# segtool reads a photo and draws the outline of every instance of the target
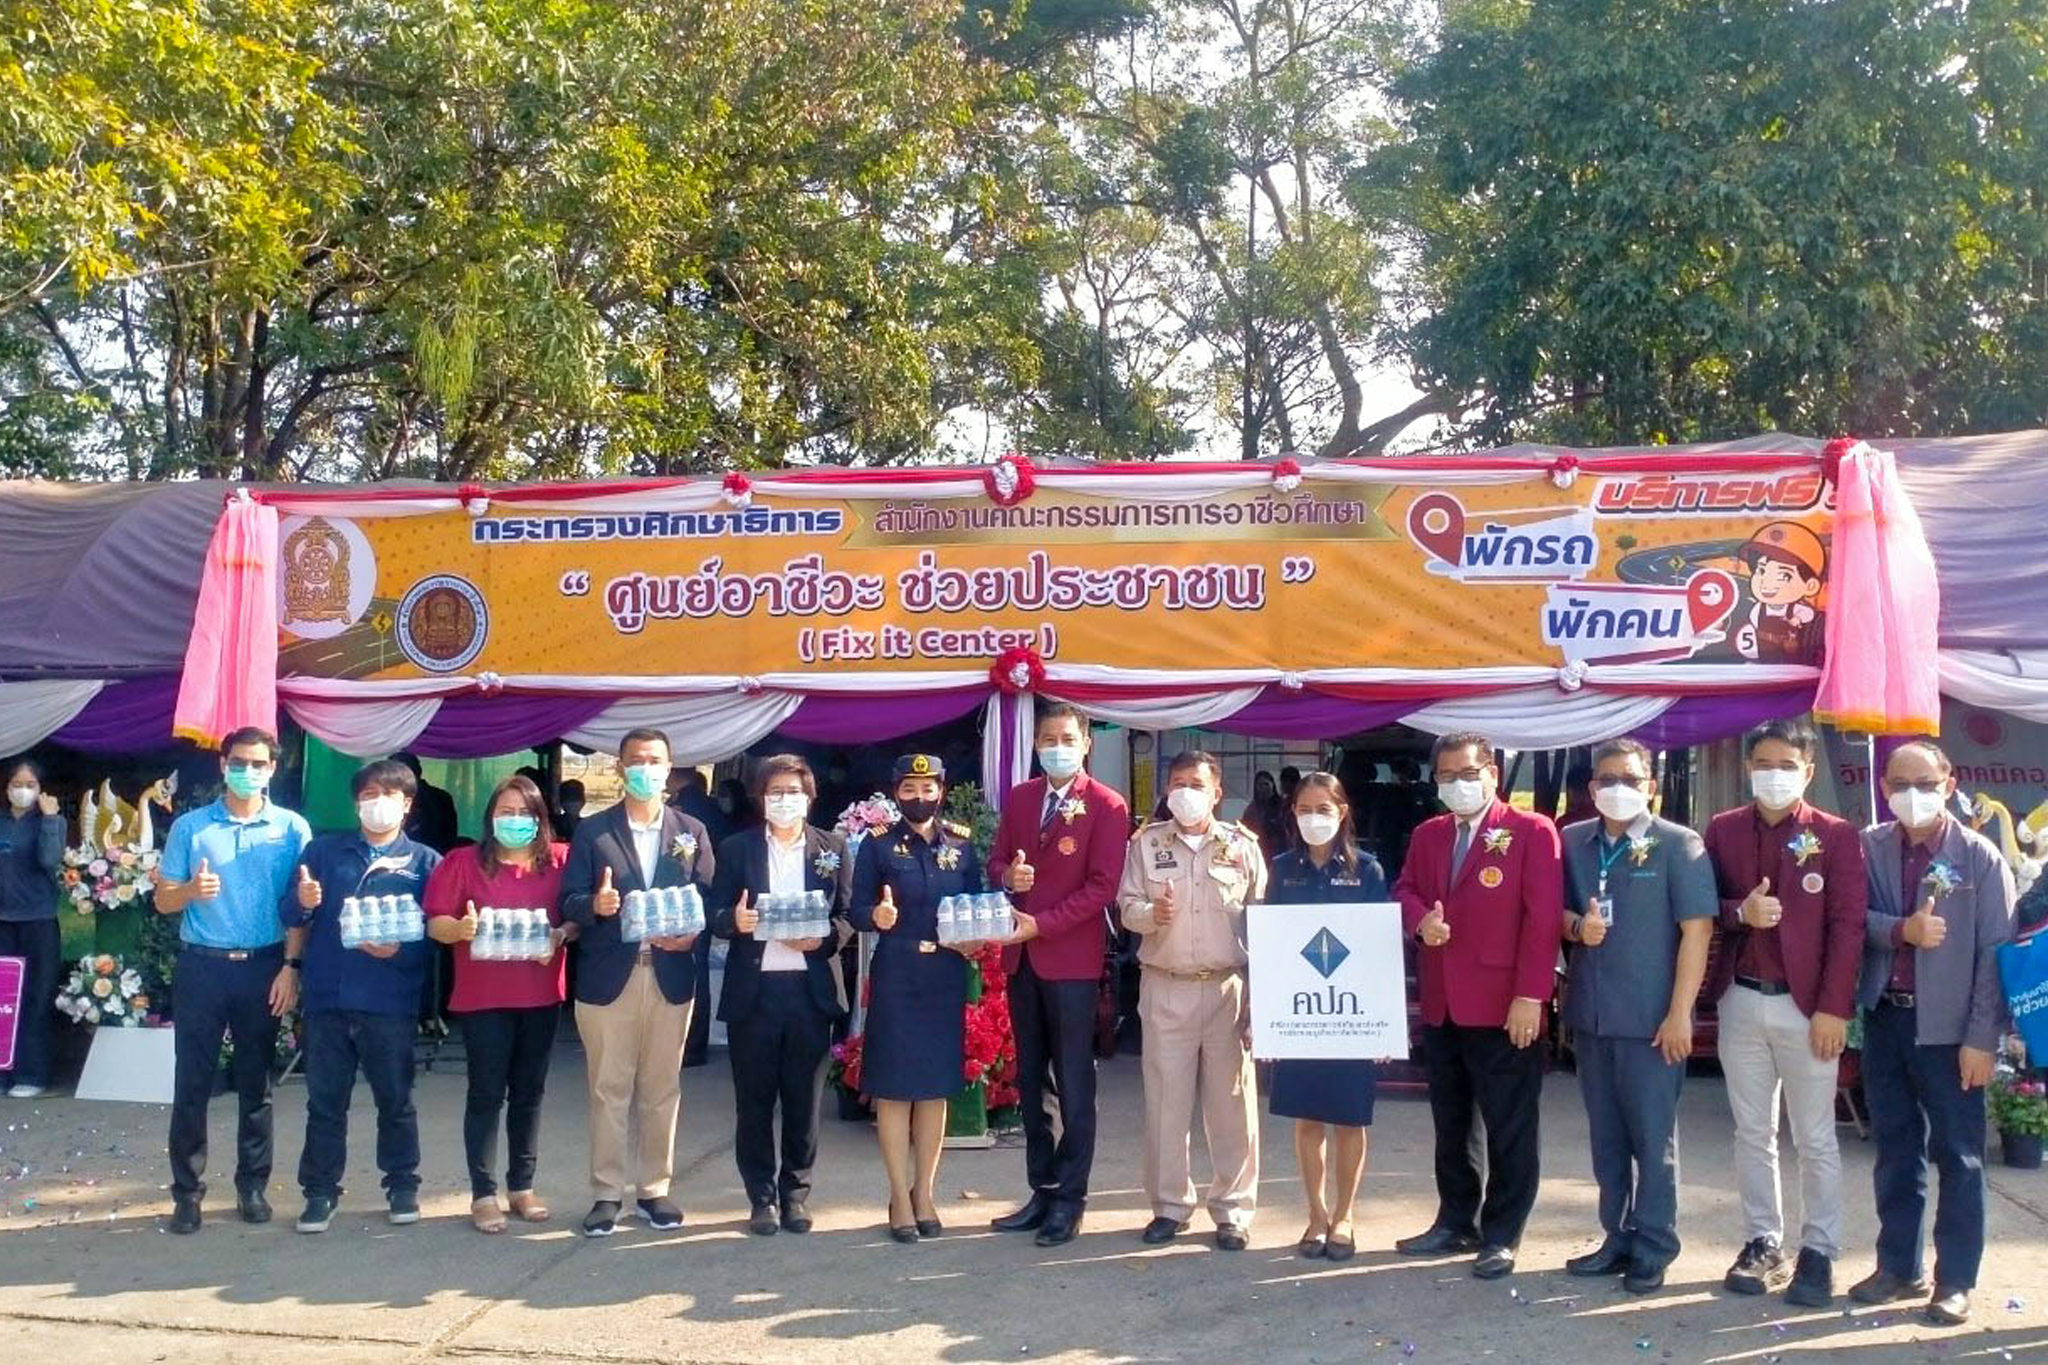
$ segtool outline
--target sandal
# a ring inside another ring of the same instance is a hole
[[[473,1199],[471,1216],[473,1225],[479,1232],[487,1234],[500,1234],[506,1230],[506,1219],[499,1207],[495,1196]]]
[[[512,1192],[509,1197],[510,1211],[526,1223],[545,1223],[551,1218],[551,1210],[532,1190]]]

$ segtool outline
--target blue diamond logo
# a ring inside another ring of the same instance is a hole
[[[1319,931],[1302,950],[1303,957],[1326,979],[1330,978],[1349,956],[1349,950],[1326,928]]]

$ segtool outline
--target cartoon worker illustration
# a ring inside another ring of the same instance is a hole
[[[1819,535],[1799,523],[1780,521],[1765,525],[1737,551],[1736,558],[1746,567],[1753,606],[1736,636],[1736,648],[1745,658],[1766,663],[1820,664],[1824,652],[1824,616],[1817,606],[1826,579],[1827,551]]]

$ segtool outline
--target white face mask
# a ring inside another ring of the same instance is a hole
[[[7,794],[10,805],[17,810],[25,810],[36,803],[39,792],[35,786],[15,785],[8,788]]]
[[[1907,828],[1920,829],[1932,824],[1943,811],[1947,803],[1946,794],[1922,792],[1915,788],[1908,788],[1889,795],[1888,804],[1895,817]]]
[[[1064,783],[1081,769],[1084,751],[1077,745],[1059,745],[1039,748],[1037,754],[1041,767],[1049,779],[1055,783]]]
[[[1753,769],[1750,774],[1750,783],[1753,796],[1767,810],[1780,810],[1789,808],[1801,799],[1807,786],[1807,778],[1803,769]]]
[[[809,799],[801,793],[779,793],[766,796],[763,803],[764,816],[773,827],[786,829],[798,825],[806,818],[810,804]]]
[[[397,829],[404,818],[404,803],[401,797],[388,795],[360,800],[358,804],[358,813],[362,828],[374,834],[387,834]]]
[[[1595,799],[1596,807],[1602,815],[1619,823],[1631,823],[1648,809],[1649,796],[1641,790],[1624,786],[1596,788]]]
[[[1468,817],[1481,811],[1489,803],[1483,780],[1462,779],[1454,781],[1437,783],[1438,798],[1447,809],[1457,816]]]
[[[1312,812],[1303,812],[1296,815],[1297,827],[1305,843],[1311,847],[1320,847],[1334,840],[1342,822],[1339,816]]]
[[[1209,819],[1214,807],[1214,796],[1206,789],[1181,787],[1172,790],[1168,797],[1168,807],[1175,820],[1185,826],[1199,826]]]

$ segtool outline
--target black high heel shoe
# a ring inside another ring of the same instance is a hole
[[[921,1238],[937,1238],[943,1233],[944,1229],[940,1220],[935,1218],[928,1220],[917,1220],[915,1224],[915,1231]]]
[[[898,1243],[907,1244],[916,1243],[920,1238],[919,1230],[914,1221],[900,1224],[894,1222],[893,1201],[888,1216],[891,1220],[888,1228],[890,1236]],[[914,1217],[914,1206],[912,1211]]]

